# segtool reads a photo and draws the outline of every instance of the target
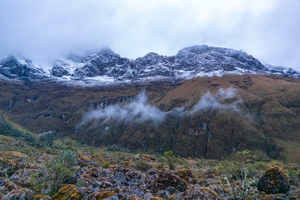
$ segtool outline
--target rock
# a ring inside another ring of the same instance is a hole
[[[24,157],[28,157],[28,155],[15,151],[10,151],[9,153],[12,157],[17,158]]]
[[[69,184],[60,189],[52,198],[52,199],[63,200],[79,200],[83,198],[85,191],[80,188],[77,187],[77,186],[70,184]]]
[[[289,178],[282,168],[276,167],[270,167],[265,173],[259,180],[258,185],[258,190],[260,191],[264,191],[269,194],[283,193],[287,193],[289,191],[290,187]]]
[[[26,200],[32,200],[33,198],[33,193],[30,189],[24,188],[17,188],[19,189],[15,189],[10,192],[2,197],[2,200],[9,200],[13,199]]]
[[[37,158],[37,162],[41,163],[46,161],[50,161],[54,159],[54,156],[53,156],[49,154],[42,154],[44,155],[40,156]]]
[[[170,194],[167,190],[161,190],[159,191],[158,191],[156,195],[159,197],[164,198],[162,199],[167,199]]]
[[[252,164],[256,162],[252,159],[247,159],[245,162],[245,164]]]
[[[176,189],[175,188],[170,186],[171,187],[166,188],[166,192],[167,190],[170,194],[171,195],[175,193],[176,193]]]
[[[14,182],[10,181],[8,182],[6,182],[5,185],[5,190],[6,190],[10,191],[18,188],[18,187]]]
[[[178,173],[179,177],[187,181],[189,181],[190,178],[193,178],[193,175],[191,171],[189,170],[191,169],[180,169],[178,170],[177,171],[177,175]]]
[[[125,178],[126,176],[127,181],[129,181],[133,179],[141,179],[143,177],[143,173],[139,171],[134,171],[136,170],[132,171],[129,171],[125,173]]]
[[[215,191],[210,187],[201,187],[197,185],[195,186],[190,188],[183,193],[176,193],[168,197],[168,199],[177,200],[186,200],[197,199],[206,200],[217,199],[221,199]]]
[[[5,185],[5,181],[2,179],[0,179],[0,187],[4,186]]]
[[[155,160],[155,156],[146,154],[144,154],[140,157],[143,159],[147,161],[154,161]]]
[[[144,200],[142,199],[138,196],[139,195],[134,194],[131,195],[126,199],[131,200]]]
[[[107,199],[111,197],[115,197],[115,193],[110,191],[101,191],[99,192],[93,193],[89,195],[88,199],[91,200],[100,200]]]
[[[160,174],[159,175],[153,182],[153,186],[156,191],[162,190],[169,187],[169,186],[173,186],[174,187],[178,190],[183,192],[184,191],[187,189],[187,183],[175,174],[171,172],[164,172]]]
[[[151,200],[153,197],[154,196],[150,193],[146,193],[144,196],[144,199],[147,200]]]
[[[51,197],[47,196],[48,195],[39,194],[38,195],[34,195],[33,198],[35,200],[51,200]]]
[[[94,161],[92,161],[92,157],[88,155],[86,155],[82,152],[78,152],[79,156],[79,159],[77,160],[79,165],[81,165],[81,163],[86,162],[84,163],[90,164],[94,164]]]

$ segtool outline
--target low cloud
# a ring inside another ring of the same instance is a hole
[[[177,107],[167,112],[162,111],[156,107],[147,103],[147,96],[145,95],[145,91],[141,92],[133,101],[125,105],[116,104],[108,106],[103,109],[99,109],[91,111],[85,114],[82,119],[78,126],[78,128],[89,122],[94,120],[98,120],[102,123],[106,123],[110,121],[116,121],[120,123],[124,122],[126,123],[136,122],[141,123],[147,121],[152,122],[156,126],[163,121],[164,121],[168,114],[177,115],[180,117],[184,116],[185,114],[189,115],[193,115],[197,112],[202,112],[206,110],[217,110],[215,109],[224,110],[228,110],[241,113],[238,105],[241,101],[239,98],[230,103],[224,103],[223,101],[229,100],[237,96],[237,91],[233,87],[225,89],[222,88],[214,95],[209,92],[202,96],[198,103],[193,106],[189,111],[184,107]]]
[[[164,112],[153,106],[147,103],[147,97],[144,91],[139,94],[135,100],[125,105],[121,106],[119,104],[113,105],[108,106],[103,109],[99,109],[89,112],[85,114],[82,121],[79,126],[81,126],[86,123],[93,120],[103,120],[103,124],[104,123],[110,120],[122,122],[125,121],[126,123],[134,121],[137,122],[143,122],[149,120],[156,124],[164,120],[167,112]]]
[[[237,90],[234,88],[231,87],[226,89],[221,88],[215,95],[213,95],[209,92],[208,92],[203,96],[201,98],[198,103],[194,105],[192,109],[187,113],[190,114],[194,114],[194,113],[203,111],[207,109],[221,109],[232,110],[236,112],[240,112],[238,106],[236,105],[242,101],[239,99],[229,104],[226,104],[222,103],[222,101],[227,99],[231,99],[237,95]]]

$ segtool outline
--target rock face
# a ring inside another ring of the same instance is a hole
[[[149,53],[143,57],[132,60],[125,58],[123,58],[109,49],[104,49],[98,53],[80,59],[76,59],[76,62],[67,60],[64,62],[60,60],[56,62],[52,71],[52,75],[60,77],[67,76],[74,80],[94,77],[100,79],[119,82],[126,81],[151,79],[156,78],[169,78],[173,79],[182,78],[190,78],[195,76],[214,75],[219,75],[230,73],[235,73],[239,74],[248,73],[264,73],[268,71],[258,60],[247,54],[241,51],[236,51],[231,49],[211,47],[204,45],[200,46],[194,46],[182,49],[174,56],[162,56],[155,53]],[[71,68],[76,69],[72,72]]]
[[[269,194],[283,193],[287,193],[289,191],[290,187],[289,178],[285,172],[281,168],[277,167],[270,167],[265,173],[259,180],[258,185],[258,190],[260,191],[264,191]]]
[[[47,77],[42,69],[40,69],[36,67],[28,60],[20,60],[14,57],[15,56],[11,56],[7,58],[0,61],[0,74],[1,74],[11,79],[19,79],[23,80],[30,79],[42,79]]]

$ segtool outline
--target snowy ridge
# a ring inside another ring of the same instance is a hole
[[[80,56],[72,55],[67,58],[58,59],[53,65],[38,64],[34,63],[27,59],[22,59],[11,56],[0,61],[0,78],[5,77],[9,79],[20,80],[53,81],[67,84],[88,85],[124,83],[159,80],[165,79],[169,80],[182,79],[190,79],[195,77],[212,76],[222,76],[226,74],[262,74],[266,75],[271,74],[300,78],[300,73],[290,68],[279,67],[263,64],[252,56],[244,52],[231,49],[215,47],[211,47],[204,45],[199,45],[188,47],[181,50],[174,56],[163,56],[152,52],[142,57],[133,60],[122,57],[106,47],[96,54],[92,54],[85,56]]]

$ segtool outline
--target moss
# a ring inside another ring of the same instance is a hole
[[[290,183],[288,175],[287,175],[283,169],[279,167],[273,166],[274,167],[270,167],[260,179],[258,184],[258,188],[260,191],[264,191],[267,193],[275,194],[276,193],[286,193],[289,191],[290,187]]]
[[[41,194],[37,194],[39,195],[34,195],[33,198],[33,200],[51,200],[51,197]]]
[[[52,198],[52,199],[57,200],[78,200],[82,199],[83,195],[83,194],[80,193],[75,185],[70,184],[66,186],[65,186],[58,191]]]
[[[14,157],[14,158],[27,157],[28,157],[28,155],[15,151],[10,151],[10,153],[9,151],[10,155]]]
[[[97,192],[90,195],[89,196],[90,199],[101,200],[114,196],[115,196],[115,193],[110,191],[99,191],[101,192]]]
[[[135,194],[133,194],[129,196],[128,199],[129,200],[144,200],[141,198],[137,195]]]

